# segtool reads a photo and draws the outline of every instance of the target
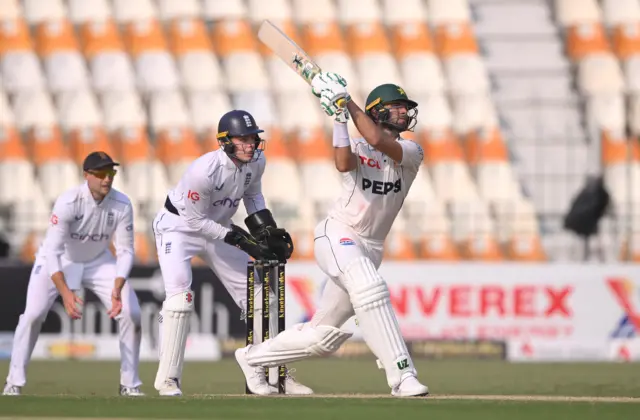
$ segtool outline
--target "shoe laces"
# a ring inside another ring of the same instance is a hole
[[[295,376],[294,378],[293,373],[297,370],[294,368],[285,368],[285,378],[294,381],[296,381]]]
[[[179,388],[179,382],[177,379],[173,378],[169,378],[165,380],[165,385],[169,387],[174,387]]]
[[[255,378],[256,376],[259,380],[261,384],[266,384],[267,382],[265,374],[265,368],[260,366],[259,366],[255,368],[254,371],[255,372],[253,376]]]

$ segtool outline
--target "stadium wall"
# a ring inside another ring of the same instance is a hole
[[[416,357],[460,357],[506,358],[519,361],[554,360],[640,360],[640,273],[634,265],[526,264],[496,264],[386,263],[379,269],[389,284],[391,299],[404,335]],[[190,360],[215,360],[228,355],[244,342],[244,325],[241,312],[214,274],[209,269],[197,267],[193,271],[193,288],[196,293],[197,316],[193,317],[187,355]],[[82,358],[115,359],[119,357],[115,322],[109,319],[97,298],[87,291],[83,320],[69,321],[59,301],[55,303],[43,326],[43,334],[34,352],[34,358]],[[308,320],[318,305],[325,279],[314,263],[288,263],[287,268],[287,326]],[[165,295],[158,267],[134,267],[130,280],[141,300],[143,340],[141,359],[155,361],[157,352],[157,316]],[[0,318],[0,358],[9,357],[12,333],[24,308],[30,267],[0,267],[0,280],[3,292],[0,296],[4,316]],[[362,356],[371,354],[363,344],[354,318],[343,327],[354,332],[354,337],[338,356]]]

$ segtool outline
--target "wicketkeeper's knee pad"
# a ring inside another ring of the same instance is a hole
[[[354,334],[326,325],[313,326],[306,323],[296,325],[282,332],[272,339],[251,348],[247,355],[247,360],[250,365],[255,366],[273,367],[305,359],[314,356],[320,357],[329,355],[337,351],[344,342]]]
[[[154,385],[158,391],[165,381],[170,378],[181,378],[187,337],[189,330],[190,318],[194,308],[194,292],[189,290],[170,296],[164,301],[161,316],[161,322],[160,326],[161,330],[160,351],[160,361]]]

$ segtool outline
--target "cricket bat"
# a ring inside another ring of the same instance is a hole
[[[312,80],[317,74],[321,72],[321,68],[311,59],[307,53],[281,30],[271,22],[265,19],[261,25],[258,32],[258,37],[263,43],[310,85]],[[339,99],[335,104],[342,108],[345,104],[345,99]]]

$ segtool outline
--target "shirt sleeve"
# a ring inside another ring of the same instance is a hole
[[[401,165],[402,166],[413,169],[413,170],[417,171],[424,158],[424,153],[422,147],[416,143],[410,140],[402,140],[398,140],[403,150],[403,155]]]
[[[256,176],[252,181],[246,190],[243,196],[243,200],[247,214],[250,215],[266,208],[266,203],[262,191],[261,181],[266,165],[266,160],[262,154]]]
[[[210,204],[213,185],[210,181],[207,175],[200,170],[196,170],[187,174],[185,178],[185,183],[186,197],[184,197],[184,216],[186,224],[192,229],[199,231],[213,239],[223,239],[230,230],[208,217],[207,212]]]
[[[71,207],[62,198],[58,198],[55,203],[50,219],[50,223],[45,236],[44,243],[44,252],[48,274],[51,276],[57,272],[62,271],[62,265],[60,259],[65,251],[65,240],[69,235],[69,227],[72,217]]]
[[[134,261],[134,235],[133,212],[131,204],[128,204],[116,228],[115,236],[116,264],[116,277],[128,278]]]

